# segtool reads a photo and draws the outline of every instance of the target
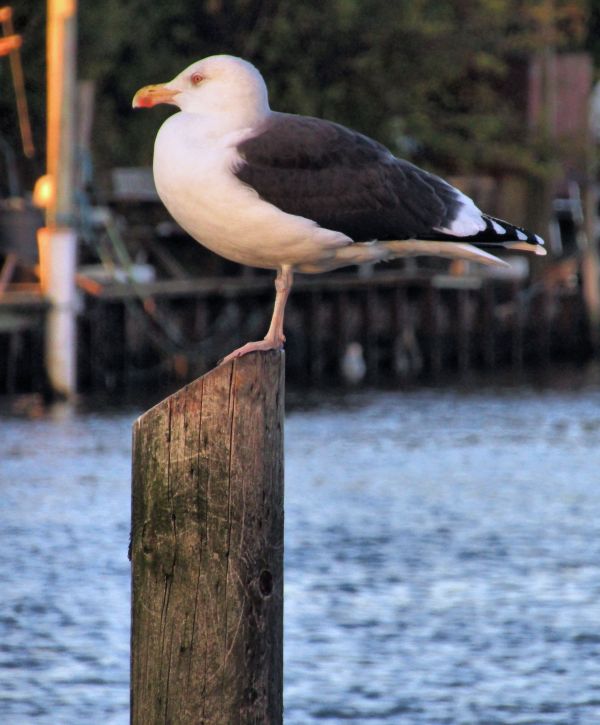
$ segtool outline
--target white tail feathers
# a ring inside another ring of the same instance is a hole
[[[451,259],[459,259],[477,262],[485,265],[505,267],[510,266],[503,260],[475,246],[465,243],[443,242],[410,240],[408,241],[399,241],[385,242],[381,245],[389,248],[392,253],[392,258],[406,256],[417,256],[424,255],[441,257]]]
[[[365,243],[355,243],[335,250],[334,256],[312,264],[298,265],[298,271],[306,273],[315,273],[332,270],[346,266],[385,261],[401,257],[424,256],[433,256],[477,262],[486,265],[501,267],[510,267],[507,263],[495,256],[474,246],[464,243],[409,240]]]
[[[540,245],[536,245],[526,242],[507,242],[500,245],[503,247],[511,250],[515,250],[529,252],[533,253],[540,256],[546,256],[547,252],[545,248]]]

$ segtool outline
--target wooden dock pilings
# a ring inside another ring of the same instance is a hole
[[[366,277],[345,272],[319,277],[298,276],[286,310],[287,377],[290,382],[303,385],[340,384],[343,362],[350,345],[361,350],[366,372],[365,381],[371,384],[436,380],[449,373],[464,375],[477,370],[499,371],[566,361],[580,362],[590,355],[583,301],[578,286],[556,286],[548,289],[542,284],[531,285],[522,280],[441,274],[417,276],[388,268]],[[145,299],[138,299],[126,285],[108,287],[88,297],[83,349],[89,351],[80,377],[93,389],[133,388],[158,377],[184,380],[213,365],[218,356],[250,339],[260,339],[268,325],[273,301],[272,276],[155,282],[144,287]]]
[[[132,553],[131,718],[132,725],[174,724],[193,725],[281,724],[282,720],[283,586],[283,447],[284,353],[278,352],[252,354],[216,368],[145,413],[133,426]]]
[[[565,362],[582,363],[593,356],[591,328],[575,268],[567,276],[560,265],[534,283],[525,280],[450,274],[417,274],[387,267],[366,276],[344,271],[316,277],[298,275],[286,312],[287,381],[302,385],[335,385],[343,382],[344,363],[350,350],[360,353],[368,384],[390,384],[437,380],[449,375],[466,377],[473,371],[516,371]],[[250,339],[260,339],[268,325],[273,303],[272,275],[169,280],[134,285],[119,283],[81,285],[85,295],[79,330],[79,378],[82,391],[138,391],[149,386],[183,384],[214,365],[217,358]],[[29,392],[25,373],[33,367],[38,379],[43,374],[27,335],[3,333],[0,319],[0,392]],[[13,308],[0,298],[0,314]]]

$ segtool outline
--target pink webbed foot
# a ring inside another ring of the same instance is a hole
[[[275,303],[273,313],[267,334],[264,339],[260,341],[250,342],[235,350],[224,358],[220,363],[225,363],[234,360],[254,351],[259,351],[278,350],[282,349],[285,341],[285,336],[283,332],[284,311],[286,302],[292,285],[292,271],[290,265],[283,265],[277,274],[275,283],[276,291]]]
[[[256,351],[278,350],[282,349],[285,341],[285,337],[275,339],[273,338],[266,338],[260,341],[249,342],[232,352],[221,360],[219,364],[223,364],[235,359],[239,358],[249,353]]]

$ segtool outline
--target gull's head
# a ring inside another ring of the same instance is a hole
[[[268,110],[268,99],[266,86],[260,73],[253,65],[243,59],[226,55],[219,55],[206,58],[191,65],[167,83],[146,86],[135,93],[132,104],[134,108],[149,107],[162,103],[173,104],[185,112],[206,115],[224,113],[257,116],[264,115]]]

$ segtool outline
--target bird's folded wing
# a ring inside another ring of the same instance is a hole
[[[312,219],[323,227],[340,231],[356,241],[407,239],[434,234],[436,229],[449,228],[460,213],[466,197],[441,179],[395,157],[382,145],[341,125],[315,118],[272,113],[256,134],[238,145],[240,160],[235,171],[238,178],[255,189],[261,198],[288,213]]]

